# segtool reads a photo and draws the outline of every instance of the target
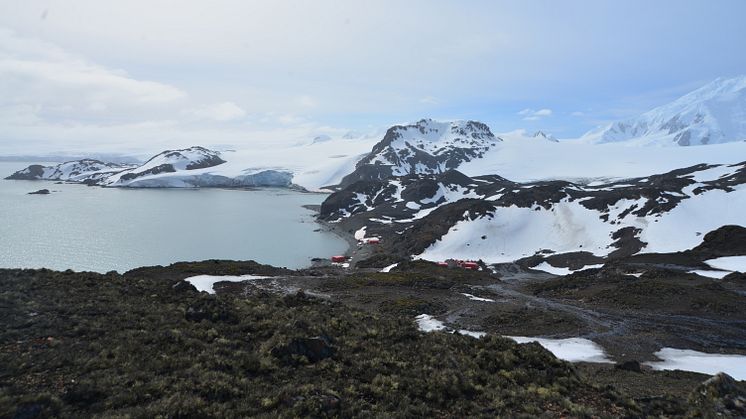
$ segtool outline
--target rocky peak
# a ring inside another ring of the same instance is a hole
[[[495,137],[487,125],[477,121],[464,121],[442,122],[429,119],[421,119],[415,123],[407,125],[396,125],[389,128],[381,141],[374,146],[369,154],[359,161],[354,172],[343,179],[342,185],[348,185],[358,180],[381,180],[393,176],[402,176],[418,174],[436,174],[458,168],[461,164],[483,156],[488,150],[502,140]]]

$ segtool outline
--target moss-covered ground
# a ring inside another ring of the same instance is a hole
[[[282,296],[268,293],[246,296],[199,293],[181,279],[195,274],[279,274],[287,272],[255,264],[214,261],[132,271],[124,275],[26,270],[0,270],[0,417],[20,418],[51,417],[369,417],[606,417],[686,414],[687,406],[682,399],[641,405],[607,387],[593,386],[570,364],[557,359],[537,344],[520,345],[496,336],[477,339],[456,334],[419,332],[409,316],[372,314],[301,294]],[[392,311],[416,312],[421,301],[404,301]],[[407,282],[407,273],[400,273],[396,281]]]

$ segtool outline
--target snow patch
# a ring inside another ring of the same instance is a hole
[[[454,330],[449,328],[442,322],[427,314],[420,314],[415,319],[418,325],[418,329],[424,332],[445,331],[449,333],[454,333]],[[481,338],[487,334],[484,332],[464,330],[458,330],[459,334],[470,336],[476,338]]]
[[[568,268],[557,267],[551,266],[548,262],[544,261],[531,269],[541,270],[549,273],[554,275],[563,276],[568,275],[574,271]]]
[[[730,271],[746,272],[746,256],[731,256],[727,257],[723,257],[707,260],[704,262],[713,268]]]
[[[354,233],[354,238],[359,241],[363,240],[365,238],[367,226],[363,226]]]
[[[428,332],[444,330],[447,328],[444,323],[427,314],[421,314],[415,318],[418,325],[418,329],[424,332]]]
[[[489,302],[495,302],[495,300],[487,298],[479,297],[475,296],[471,294],[465,293],[460,293],[465,296],[469,299],[474,301]]]
[[[664,348],[654,354],[663,361],[657,362],[650,362],[645,363],[656,370],[679,370],[696,372],[713,375],[723,371],[737,380],[746,380],[746,356],[742,355],[712,354],[691,350],[668,348]]]
[[[397,266],[398,266],[398,263],[394,263],[394,264],[387,266],[380,270],[380,272],[387,273],[391,271],[391,270]]]
[[[691,273],[706,277],[712,278],[715,279],[721,279],[731,273],[730,271],[722,271],[702,270],[692,270],[687,273]]]
[[[513,340],[518,343],[523,343],[536,342],[556,356],[557,358],[571,362],[582,362],[611,363],[612,361],[608,359],[603,349],[597,344],[587,339],[580,338],[555,339],[528,337],[504,336]]]
[[[238,282],[270,278],[266,276],[249,275],[231,276],[198,275],[184,279],[193,285],[199,292],[203,291],[213,295],[215,292],[213,288],[213,284],[220,282]]]

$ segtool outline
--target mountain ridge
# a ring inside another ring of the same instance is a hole
[[[109,187],[143,187],[147,188],[168,187],[244,187],[275,186],[286,187],[291,186],[292,174],[278,170],[255,170],[245,169],[237,173],[212,173],[213,169],[226,163],[221,157],[221,153],[199,146],[195,146],[184,149],[167,150],[157,154],[141,165],[123,165],[101,162],[97,160],[87,159],[62,163],[54,166],[33,165],[12,174],[5,179],[12,180],[55,180]]]
[[[389,128],[383,138],[360,160],[356,163],[354,171],[343,178],[339,185],[343,186],[362,180],[384,179],[392,176],[400,176],[410,174],[434,174],[457,168],[461,164],[481,157],[492,147],[502,140],[494,135],[486,124],[473,120],[462,121],[442,122],[429,119],[421,119],[415,123],[407,125],[395,125]]]
[[[590,143],[601,144],[620,142],[635,143],[639,145],[653,145],[684,146],[717,144],[727,142],[746,140],[746,75],[730,78],[719,78],[667,104],[659,106],[636,117],[613,123],[601,129],[588,132],[581,139]]]

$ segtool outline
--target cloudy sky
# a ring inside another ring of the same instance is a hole
[[[561,138],[575,137],[600,124],[634,115],[671,100],[715,78],[746,74],[746,55],[744,51],[746,2],[741,0],[697,1],[403,1],[93,0],[0,0],[0,154],[83,152],[151,153],[169,147],[197,144],[230,147],[262,146],[305,139],[321,134],[340,135],[350,131],[365,133],[421,118],[482,120],[499,133],[519,128],[546,130]]]

